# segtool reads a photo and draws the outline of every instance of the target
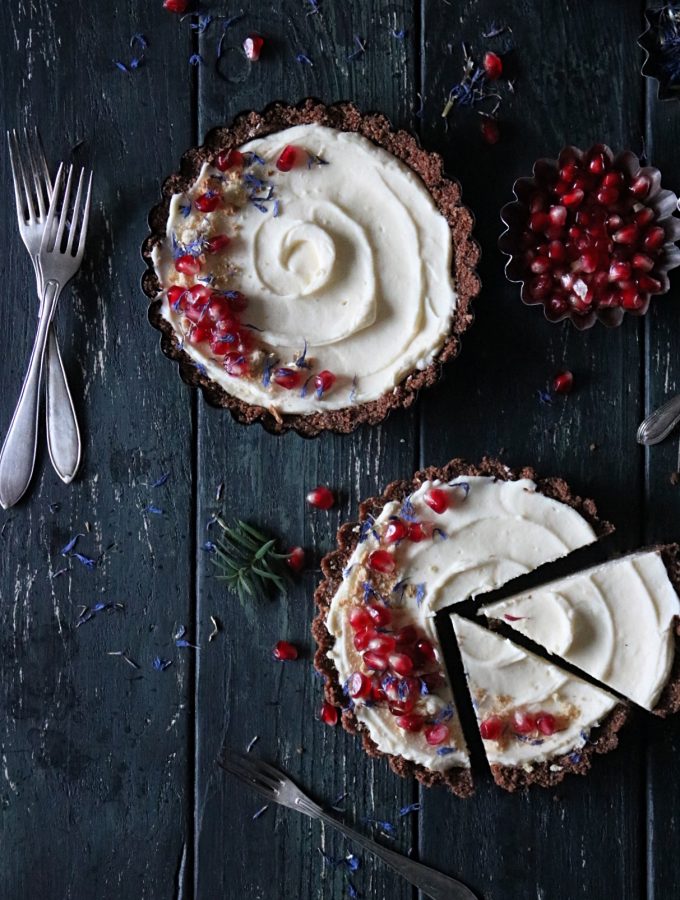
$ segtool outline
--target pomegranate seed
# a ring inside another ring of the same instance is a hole
[[[502,59],[495,52],[487,52],[483,58],[483,66],[486,77],[490,80],[497,80],[502,75],[503,69]]]
[[[291,549],[286,559],[286,563],[291,570],[296,573],[300,573],[303,569],[305,565],[305,553],[303,547],[298,546]]]
[[[365,607],[372,622],[375,627],[384,627],[390,624],[392,617],[391,609],[381,604],[370,604]]]
[[[551,264],[548,258],[540,255],[533,260],[530,266],[530,270],[535,274],[542,274],[548,272],[551,268]]]
[[[235,377],[241,377],[249,375],[249,365],[248,361],[240,351],[231,351],[225,355],[224,362],[224,367],[228,375]]]
[[[432,643],[426,639],[422,639],[416,642],[415,648],[418,655],[428,661],[436,661],[436,654]]]
[[[602,186],[610,188],[619,188],[623,184],[624,178],[621,172],[612,171],[605,174],[602,180]]]
[[[540,712],[536,718],[536,724],[539,731],[543,734],[547,736],[554,734],[557,729],[556,719],[551,713]]]
[[[435,691],[443,685],[445,680],[443,675],[439,672],[434,672],[421,676],[421,680],[426,686],[430,692]]]
[[[389,664],[393,671],[402,676],[410,675],[414,668],[414,661],[407,653],[392,653],[389,657]]]
[[[551,240],[548,251],[550,260],[557,262],[563,262],[566,256],[566,250],[564,244],[558,240]]]
[[[591,156],[593,157],[589,160],[588,167],[589,171],[595,174],[601,174],[605,171],[607,163],[604,154],[599,152]]]
[[[273,654],[276,659],[282,661],[288,661],[298,659],[298,650],[293,644],[285,640],[281,640],[276,643],[273,650]]]
[[[538,276],[532,280],[529,286],[529,293],[536,299],[543,299],[548,295],[552,288],[552,278],[548,275],[544,274]]]
[[[424,501],[435,513],[440,514],[445,512],[449,505],[449,496],[446,490],[438,488],[430,488],[424,496]]]
[[[394,716],[401,716],[410,713],[415,708],[416,702],[416,698],[408,696],[404,699],[400,699],[388,702],[389,711]]]
[[[568,182],[572,181],[576,174],[576,166],[574,162],[571,162],[564,165],[559,171],[559,177],[561,181]]]
[[[584,196],[583,190],[579,189],[575,189],[565,194],[562,198],[562,203],[567,207],[577,207],[583,202]]]
[[[371,694],[372,688],[372,683],[370,678],[366,675],[360,672],[355,672],[349,677],[347,684],[347,689],[350,696],[354,699],[362,699],[367,697]]]
[[[360,630],[355,634],[353,642],[356,650],[360,652],[366,650],[370,641],[377,633],[371,628],[365,628]]]
[[[548,215],[550,220],[553,225],[561,226],[566,223],[568,212],[565,206],[561,205],[555,205],[550,208]]]
[[[384,692],[381,687],[376,677],[372,678],[371,695],[371,700],[375,702],[383,702],[387,699]]]
[[[240,291],[229,291],[225,296],[232,311],[237,312],[242,312],[248,306],[248,300]]]
[[[500,131],[498,121],[488,116],[483,116],[480,125],[480,130],[483,140],[490,145],[494,145],[500,141]]]
[[[335,374],[328,370],[323,370],[314,377],[314,382],[317,398],[320,399],[324,393],[328,392],[332,387],[336,380]]]
[[[651,182],[647,176],[640,174],[635,178],[630,186],[630,190],[636,197],[641,198],[647,195],[651,186]]]
[[[186,12],[189,4],[189,0],[164,0],[163,5],[165,9],[173,13],[182,14]]]
[[[598,202],[605,206],[612,206],[618,201],[619,195],[619,191],[615,188],[609,188],[603,187],[596,195]]]
[[[335,502],[335,495],[327,486],[318,486],[307,494],[306,499],[308,504],[316,508],[327,510],[331,508]]]
[[[657,226],[648,230],[643,241],[643,245],[646,250],[650,250],[659,249],[665,241],[665,230],[661,227]]]
[[[374,550],[369,556],[367,561],[368,567],[383,574],[389,574],[393,572],[396,566],[394,558],[388,551],[382,550]]]
[[[425,732],[424,732],[427,743],[433,746],[437,746],[445,742],[449,737],[449,729],[447,725],[441,723],[426,727]]]
[[[631,275],[631,267],[628,262],[620,261],[615,261],[610,265],[608,279],[613,282],[620,281],[624,281],[629,279]]]
[[[293,145],[286,145],[281,152],[276,162],[276,167],[282,172],[289,172],[295,165],[298,158],[298,149]]]
[[[416,629],[413,625],[407,625],[399,629],[395,634],[397,645],[399,647],[409,646],[414,644],[418,639],[418,633]]]
[[[651,294],[658,293],[662,290],[662,285],[661,281],[646,274],[643,274],[638,278],[637,283],[638,288],[641,292]]]
[[[210,339],[211,333],[209,327],[206,325],[195,325],[191,330],[188,339],[191,344],[196,344],[204,342]]]
[[[414,733],[418,732],[422,729],[424,720],[421,715],[414,713],[400,716],[396,719],[396,723],[399,727],[408,732]]]
[[[207,191],[194,199],[194,204],[198,210],[204,213],[209,213],[214,211],[220,205],[220,196],[215,192],[211,191]]]
[[[324,700],[320,712],[320,718],[325,724],[332,727],[336,725],[338,721],[338,709],[333,705],[325,701]]]
[[[640,226],[644,226],[650,224],[654,220],[655,216],[654,210],[649,207],[644,207],[635,213],[635,221]]]
[[[598,266],[599,256],[597,252],[593,250],[588,250],[581,255],[579,259],[579,266],[582,271],[586,273],[591,273],[595,272]]]
[[[186,254],[179,257],[175,260],[175,267],[178,272],[188,275],[197,275],[201,268],[201,263],[199,259],[189,254]]]
[[[550,219],[547,213],[543,212],[535,212],[530,216],[529,223],[529,228],[535,232],[542,232],[548,225],[550,223]]]
[[[367,668],[378,671],[384,671],[388,666],[388,662],[387,657],[375,651],[367,650],[363,655],[363,659]]]
[[[553,318],[564,314],[568,308],[566,301],[560,297],[551,297],[546,303],[546,309]]]
[[[408,538],[411,542],[418,543],[430,536],[427,532],[426,528],[420,523],[410,523],[408,529]]]
[[[629,245],[634,243],[638,235],[638,230],[636,224],[629,224],[614,232],[612,239],[617,243]]]
[[[480,723],[480,733],[483,739],[488,740],[497,741],[503,733],[505,725],[502,719],[498,716],[491,716]]]
[[[654,262],[647,254],[637,253],[632,256],[631,262],[632,268],[644,272],[649,272],[654,266]]]
[[[552,386],[554,391],[557,393],[568,393],[572,390],[574,378],[572,372],[566,370],[559,373],[554,377]]]
[[[262,48],[264,44],[264,40],[262,36],[252,33],[243,41],[243,47],[246,57],[251,61],[255,61],[259,60]]]
[[[367,610],[363,607],[353,607],[350,611],[348,617],[351,627],[356,631],[370,627],[372,624],[372,620]]]
[[[396,640],[394,636],[386,634],[376,633],[375,637],[370,640],[368,646],[368,650],[377,652],[381,654],[388,654],[395,650],[396,646]]]
[[[645,299],[633,286],[622,289],[621,294],[621,304],[625,309],[634,310],[638,310],[644,305]]]
[[[520,710],[515,710],[513,714],[512,721],[513,730],[518,734],[528,734],[533,732],[537,729],[536,716],[528,712]]]
[[[383,535],[385,542],[389,544],[398,542],[404,539],[408,533],[408,527],[403,521],[395,517],[390,519]]]
[[[231,240],[227,235],[222,234],[218,234],[209,239],[206,243],[206,251],[212,254],[217,253],[226,248],[230,244]]]
[[[301,374],[299,370],[283,367],[275,370],[272,376],[271,380],[278,385],[288,390],[296,388],[299,384],[301,380]]]
[[[216,167],[222,171],[227,171],[233,168],[244,166],[244,156],[240,151],[232,149],[230,150],[221,152],[217,157],[215,161]]]
[[[172,308],[183,309],[186,304],[187,289],[177,285],[173,285],[167,290],[168,302]]]

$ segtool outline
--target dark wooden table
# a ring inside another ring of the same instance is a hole
[[[368,816],[395,823],[394,846],[467,881],[485,900],[668,899],[678,895],[680,718],[664,723],[640,716],[625,732],[618,751],[596,762],[589,778],[568,780],[557,790],[506,796],[482,772],[475,797],[467,801],[396,778],[383,761],[370,761],[347,734],[318,722],[321,688],[311,666],[312,595],[320,556],[333,546],[336,525],[356,513],[358,500],[422,464],[499,453],[510,465],[533,464],[544,474],[563,474],[618,526],[610,550],[678,537],[677,440],[644,453],[633,441],[641,415],[680,387],[678,277],[669,296],[655,300],[648,316],[611,331],[547,324],[539,310],[525,308],[503,275],[498,215],[515,179],[568,142],[645,150],[671,189],[680,189],[680,105],[660,102],[639,73],[643,3],[624,0],[487,0],[334,0],[243,3],[244,17],[225,32],[220,77],[214,64],[222,20],[199,33],[161,8],[161,1],[11,0],[0,28],[1,127],[39,123],[51,159],[70,158],[95,169],[95,205],[84,268],[60,306],[58,326],[85,436],[84,466],[74,486],[61,485],[41,449],[34,489],[21,505],[1,515],[0,602],[0,896],[3,900],[87,898],[339,898],[350,895],[346,866],[324,867],[320,849],[333,858],[349,852],[345,841],[294,814],[272,808],[253,822],[259,799],[219,773],[214,760],[223,740],[242,748],[258,735],[256,751],[279,762],[327,803],[341,794],[349,822]],[[181,383],[172,364],[161,355],[138,285],[146,214],[183,151],[240,110],[311,95],[381,110],[442,154],[477,217],[484,287],[461,356],[413,409],[348,437],[274,438],[257,427],[242,428]],[[214,580],[201,546],[222,480],[227,517],[244,517],[309,550],[315,564],[283,600],[240,603]],[[28,257],[16,234],[7,152],[0,149],[2,236],[0,326],[3,350],[0,427],[7,428],[36,324]],[[462,68],[461,42],[502,49],[510,38],[516,94],[502,105],[500,144],[484,145],[475,111],[454,110],[446,124],[440,111]],[[351,880],[363,898],[411,898],[410,888],[367,857]],[[564,365],[575,372],[576,391],[550,405],[540,404],[536,392]],[[342,502],[329,513],[308,510],[303,495],[318,482],[338,487]],[[306,648],[304,660],[283,665],[272,662],[271,647],[284,636]],[[248,66],[238,48],[250,30],[267,36],[260,63]],[[84,532],[77,549],[100,560],[94,572],[58,552],[75,532]],[[128,44],[136,32],[149,41],[143,65],[125,74],[112,64],[140,54]],[[76,628],[79,609],[104,600],[125,604]],[[201,650],[175,647],[173,636],[182,624]],[[205,3],[205,13],[235,15],[237,4]],[[492,23],[510,26],[512,35],[482,40]],[[399,807],[420,801],[422,811],[399,818]],[[151,666],[156,656],[173,661],[162,673]],[[209,644],[212,615],[224,628]],[[123,651],[140,666],[134,669],[112,651]],[[355,35],[366,43],[353,60]],[[167,485],[150,487],[166,471]]]

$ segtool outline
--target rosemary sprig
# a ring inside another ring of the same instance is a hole
[[[218,516],[215,521],[221,530],[221,535],[214,543],[212,560],[221,572],[216,578],[226,582],[229,587],[237,592],[239,600],[243,601],[248,597],[254,597],[258,592],[270,595],[273,588],[279,591],[285,590],[286,584],[284,562],[289,555],[275,552],[276,540],[269,538],[252,526],[240,520],[230,527]]]

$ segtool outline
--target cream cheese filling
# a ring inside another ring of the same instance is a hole
[[[680,600],[670,580],[660,554],[654,551],[636,553],[483,607],[478,614],[501,620],[524,635],[645,708],[653,709],[670,675],[675,651],[673,619],[680,614]]]
[[[578,752],[587,742],[590,731],[601,723],[617,704],[616,698],[539,658],[508,640],[453,613],[451,619],[459,646],[477,719],[480,724],[492,716],[511,716],[516,708],[534,714],[541,712],[553,714],[560,722],[560,729],[551,734],[515,735],[510,727],[501,740],[483,740],[485,751],[491,765],[530,767],[566,754],[575,754],[574,763],[578,758]]]
[[[153,259],[162,287],[193,285],[194,279],[175,272],[172,250],[173,237],[184,245],[211,231],[216,213],[201,214],[190,202],[209,175],[222,179],[229,199],[239,204],[227,223],[232,242],[225,252],[228,265],[206,256],[201,277],[214,276],[211,288],[241,291],[250,301],[242,319],[254,327],[264,351],[255,378],[231,377],[207,344],[185,342],[184,349],[225,390],[249,404],[276,408],[284,413],[306,414],[372,401],[393,390],[408,374],[431,363],[444,344],[457,300],[451,281],[452,241],[450,229],[421,179],[405,164],[362,136],[313,124],[297,126],[249,142],[239,149],[264,161],[247,167],[248,183],[205,164],[193,189],[171,199],[166,243],[154,249]],[[312,373],[327,369],[336,375],[336,384],[319,398],[313,388],[287,390],[262,378],[262,360],[270,352],[284,366],[294,365],[305,347]],[[280,173],[274,164],[286,145],[298,147],[311,162]],[[164,299],[162,315],[182,334],[181,315]],[[254,178],[267,185],[256,193],[256,202],[248,201]]]

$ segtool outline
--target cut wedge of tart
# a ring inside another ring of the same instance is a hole
[[[499,786],[510,791],[532,784],[554,786],[570,773],[587,773],[593,752],[604,753],[615,748],[618,742],[617,733],[627,718],[627,709],[614,696],[532,654],[505,638],[453,613],[451,619],[458,643],[481,736],[494,779]]]
[[[677,591],[680,562],[678,545],[673,545],[632,554],[480,608],[478,615],[501,621],[585,673],[643,707],[661,715],[680,709],[680,668],[678,664],[677,641],[680,619],[680,601]]]
[[[373,755],[386,754],[393,769],[402,775],[413,774],[425,784],[443,783],[462,797],[472,792],[469,756],[443,663],[433,617],[438,610],[501,586],[512,579],[597,540],[611,528],[597,518],[594,505],[573,495],[560,479],[537,480],[529,469],[517,474],[496,461],[485,460],[477,467],[456,459],[443,468],[422,470],[410,481],[394,482],[381,497],[368,500],[360,508],[360,523],[342,526],[338,534],[338,549],[321,560],[324,578],[315,595],[319,613],[312,628],[319,647],[314,663],[325,679],[326,700],[344,709],[342,720],[348,731],[361,733],[365,749]]]

